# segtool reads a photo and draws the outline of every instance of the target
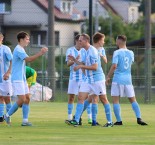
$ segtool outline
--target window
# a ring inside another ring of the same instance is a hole
[[[60,35],[59,32],[60,31],[55,31],[55,46],[59,46],[60,45],[59,38],[60,36],[58,35]]]
[[[31,31],[31,44],[34,45],[45,45],[46,43],[46,31]]]
[[[70,13],[71,11],[71,2],[67,1],[63,1],[62,4],[62,11],[65,12]]]
[[[11,0],[0,0],[0,14],[10,13],[11,11]]]

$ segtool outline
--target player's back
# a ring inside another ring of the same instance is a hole
[[[117,67],[114,73],[114,78],[113,80],[121,84],[129,84],[133,83],[131,81],[131,66],[134,61],[134,53],[130,50],[122,48],[122,49],[117,50],[114,52],[113,59],[113,63],[116,63],[117,65]]]

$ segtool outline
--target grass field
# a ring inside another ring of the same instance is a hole
[[[21,108],[13,115],[12,120],[12,125],[13,126],[9,127],[5,124],[0,124],[0,145],[155,145],[155,105],[148,105],[140,104],[143,118],[149,125],[147,126],[141,126],[136,124],[136,120],[133,112],[131,108],[130,104],[122,104],[122,114],[124,126],[115,126],[111,128],[93,127],[87,124],[87,116],[84,112],[83,119],[83,126],[79,127],[74,127],[66,125],[64,122],[67,116],[67,104],[65,103],[37,102],[35,103],[31,103],[31,111],[29,120],[33,123],[33,127],[20,127],[22,118],[21,113]],[[103,112],[103,108],[101,104],[99,104],[99,108],[98,119],[99,123],[104,124],[106,123],[105,116]],[[114,122],[115,120],[114,116],[113,118]]]

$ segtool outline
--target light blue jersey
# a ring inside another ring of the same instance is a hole
[[[4,80],[3,81],[3,76],[8,70],[10,65],[10,61],[11,61],[13,57],[11,52],[10,48],[4,45],[0,45],[0,82],[1,84]],[[6,81],[10,81],[11,78],[9,77],[10,78]]]
[[[131,66],[134,61],[134,55],[133,51],[127,49],[121,48],[121,49],[114,51],[112,63],[115,64],[117,64],[117,67],[114,73],[113,82],[115,82],[119,84],[126,85],[132,85],[131,72]]]
[[[101,56],[106,56],[105,49],[102,47],[101,46],[98,50],[99,54],[103,55]]]
[[[85,64],[86,66],[90,66],[96,63],[98,64],[98,66],[97,70],[85,70],[86,72],[87,79],[88,83],[93,83],[98,81],[102,81],[105,80],[105,76],[103,72],[103,70],[101,66],[101,60],[100,55],[96,48],[91,45],[90,44],[90,48],[87,50],[87,54]]]
[[[17,45],[14,50],[13,52],[13,56],[12,71],[12,82],[26,82],[26,78],[25,69],[26,71],[25,65],[25,61],[24,59],[29,56],[27,55],[24,48],[19,45]]]
[[[66,54],[66,61],[68,61],[68,55],[72,55],[75,59],[76,58],[79,56],[79,57],[78,61],[80,62],[84,62],[86,57],[86,50],[83,48],[82,48],[79,50],[78,50],[74,47],[70,47],[72,48],[68,48]],[[76,65],[77,67],[77,65],[75,62],[74,64],[70,66],[70,75],[69,79],[72,80],[76,80],[76,82],[83,81],[85,81],[85,76],[81,69],[80,69],[76,71],[73,70]]]

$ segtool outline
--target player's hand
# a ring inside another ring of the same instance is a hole
[[[68,59],[72,61],[75,61],[75,59],[72,55],[68,55]]]
[[[41,47],[41,53],[44,54],[48,51],[48,48],[47,47],[43,47],[42,49]]]
[[[109,85],[110,81],[110,78],[108,76],[106,79],[106,85]]]
[[[76,60],[79,60],[80,59],[80,55],[79,54],[76,58]]]
[[[3,77],[4,80],[8,80],[10,75],[10,73],[5,73]]]
[[[76,71],[82,68],[83,65],[78,65],[74,67],[74,71]]]

